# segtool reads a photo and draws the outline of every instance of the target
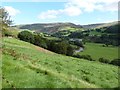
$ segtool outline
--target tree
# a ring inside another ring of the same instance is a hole
[[[34,36],[31,32],[27,31],[23,31],[19,33],[18,36],[19,39],[27,42],[34,43]]]
[[[67,52],[66,55],[71,56],[73,55],[74,51],[73,47],[69,45],[67,48]]]
[[[115,59],[111,61],[110,64],[111,64],[115,65],[120,66],[120,59]]]
[[[40,46],[44,48],[47,48],[47,45],[45,40],[38,34],[36,35],[34,35],[34,44]]]
[[[4,8],[0,7],[0,26],[2,30],[2,36],[10,36],[11,34],[10,29],[9,31],[9,27],[12,23],[13,22],[10,18],[9,14]]]
[[[9,18],[11,18],[9,15],[9,14],[4,8],[0,7],[0,23],[2,23],[2,25],[9,26],[11,25],[13,21]]]
[[[65,54],[66,56],[67,50],[67,44],[65,42],[61,42],[57,44],[56,45],[57,48],[56,53],[62,54]]]

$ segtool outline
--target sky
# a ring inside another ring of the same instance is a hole
[[[82,25],[98,23],[104,23],[116,21],[118,20],[118,1],[120,0],[16,0],[4,0],[6,1],[2,1],[2,7],[4,7],[11,17],[11,19],[15,22],[12,22],[16,25],[23,24],[43,23],[50,23],[65,22],[69,22]]]

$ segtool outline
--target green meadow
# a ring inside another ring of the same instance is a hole
[[[3,73],[2,82],[2,87],[5,88],[114,88],[118,87],[118,67],[113,65],[105,64],[99,62],[89,61],[82,59],[80,59],[54,53],[39,47],[33,45],[29,43],[12,38],[5,38],[7,37],[3,38],[2,49],[3,54],[2,55],[2,75]],[[99,44],[97,48],[97,43],[95,48],[94,46],[94,50],[96,47],[96,50],[100,49],[102,54],[105,56],[106,54],[104,53],[110,50],[111,50],[116,53],[117,49],[118,48],[108,47],[110,48],[103,47]],[[96,54],[92,49],[91,47],[94,45],[89,43],[89,47],[87,45],[86,49],[86,53],[87,53],[87,49],[90,48],[92,54],[93,56],[94,52]],[[111,55],[106,56],[107,57],[113,58],[117,57],[116,55],[110,52],[109,53],[107,53]],[[98,51],[98,57],[99,55],[100,51],[99,53]],[[97,55],[94,57],[97,58]]]
[[[98,60],[98,59],[103,57],[103,58],[111,60],[119,58],[118,57],[118,47],[113,46],[103,47],[103,44],[90,43],[86,43],[85,46],[85,48],[83,52],[79,52],[80,55],[90,55],[94,60]]]

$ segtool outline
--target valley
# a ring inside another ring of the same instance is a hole
[[[66,15],[70,12],[71,15],[67,17],[72,17],[72,15],[80,14],[81,10],[78,9],[76,10],[80,12],[76,13],[71,13],[71,8],[70,11],[66,5],[65,10],[48,10],[47,14],[44,12],[42,12],[42,16],[38,16],[43,18],[41,18],[41,23],[33,23],[38,21],[35,18],[31,18],[34,13],[26,14],[22,14],[28,17],[20,18],[18,19],[25,23],[27,24],[18,24],[14,25],[14,24],[9,15],[9,11],[5,8],[0,7],[0,21],[1,19],[0,26],[1,30],[0,35],[0,51],[1,56],[0,65],[1,69],[0,74],[1,79],[0,80],[0,89],[10,89],[14,90],[21,89],[34,89],[39,88],[52,89],[61,88],[61,89],[65,88],[72,89],[76,88],[83,89],[107,89],[112,88],[112,90],[120,89],[119,82],[119,75],[120,59],[119,55],[120,43],[120,21],[116,21],[107,23],[96,23],[85,25],[81,25],[78,18],[75,20],[80,23],[76,25],[74,20],[70,22],[65,22],[64,19],[69,20],[64,17],[62,22],[53,21],[60,14],[66,13]],[[47,16],[46,23],[43,23],[42,20]],[[7,7],[15,12],[14,8]],[[33,19],[32,23],[27,25],[31,20]],[[50,22],[48,18],[53,18]],[[89,20],[86,21],[86,18],[84,18],[87,24]],[[20,13],[18,9],[16,13]],[[72,10],[76,9],[72,7]],[[29,11],[30,9],[26,11],[30,13]],[[52,14],[54,15],[46,15],[48,14]],[[58,21],[62,21],[59,18]],[[25,9],[29,7],[23,8]],[[34,10],[37,12],[38,10]],[[36,8],[36,3],[35,6]],[[94,23],[94,18],[93,21]]]

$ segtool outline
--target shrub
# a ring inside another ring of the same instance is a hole
[[[99,61],[103,63],[109,63],[111,61],[109,59],[101,58],[99,58]]]
[[[71,56],[73,55],[74,51],[73,47],[69,45],[67,48],[67,52],[66,55]]]
[[[88,60],[93,61],[93,60],[90,55],[81,55],[81,58],[87,59]]]
[[[34,43],[34,36],[31,32],[27,31],[23,31],[19,33],[18,36],[19,39],[27,42]]]
[[[11,31],[6,28],[3,28],[2,31],[2,36],[12,36],[12,33],[10,32]]]
[[[47,44],[48,48],[46,48],[52,51],[60,54],[64,54],[70,56],[72,56],[74,52],[73,47],[71,46],[67,43],[63,41],[61,42],[51,41],[47,41]]]
[[[47,48],[47,45],[45,39],[44,39],[39,35],[34,35],[34,44],[44,48]]]
[[[111,64],[115,65],[120,66],[120,59],[115,59],[111,61],[110,64]]]
[[[73,57],[82,58],[90,61],[94,61],[90,55],[83,55],[75,54],[77,55],[73,55]]]
[[[74,44],[81,47],[84,47],[82,42],[80,41],[74,41]]]
[[[65,54],[66,56],[67,52],[67,44],[65,42],[61,42],[55,45],[57,46],[54,46],[58,49],[56,49],[56,53],[63,54]]]
[[[80,58],[82,57],[78,54],[74,54],[76,55],[73,55],[73,57]]]

